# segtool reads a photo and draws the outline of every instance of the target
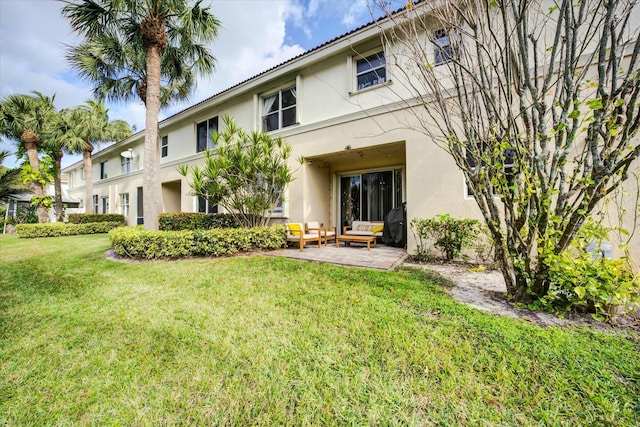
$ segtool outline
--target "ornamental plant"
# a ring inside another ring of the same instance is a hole
[[[608,230],[590,220],[577,235],[569,249],[559,254],[546,254],[545,261],[549,269],[549,292],[537,302],[537,308],[553,311],[583,311],[606,316],[613,307],[624,313],[640,303],[640,274],[634,274],[625,259],[606,259],[600,249],[602,243],[608,239]]]
[[[235,122],[228,114],[223,117],[224,129],[220,132],[212,132],[214,148],[205,152],[205,160],[203,165],[190,168],[186,165],[181,165],[178,170],[181,175],[190,177],[192,194],[207,199],[210,204],[217,204],[221,206],[234,217],[237,223],[244,227],[266,226],[269,222],[272,212],[283,199],[286,188],[293,179],[293,173],[288,163],[292,148],[281,138],[275,138],[265,132],[247,132],[237,126]]]
[[[429,219],[414,218],[410,223],[412,231],[416,237],[417,245],[416,254],[418,258],[427,259],[429,252],[428,242],[432,241],[434,246],[442,252],[447,260],[452,260],[463,255],[462,250],[471,246],[474,241],[479,237],[480,229],[480,222],[476,220],[467,218],[454,218],[447,214],[442,214]]]

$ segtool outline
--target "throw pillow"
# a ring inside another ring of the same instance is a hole
[[[291,224],[287,224],[287,227],[293,236],[300,236],[301,234],[301,225],[297,223],[289,223]]]

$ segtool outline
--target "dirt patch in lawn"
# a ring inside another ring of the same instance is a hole
[[[517,307],[507,299],[505,283],[501,273],[495,270],[480,270],[468,264],[451,263],[441,264],[437,263],[419,264],[407,260],[405,266],[424,268],[434,271],[451,281],[451,285],[445,289],[450,296],[456,300],[479,310],[493,314],[522,319],[543,326],[585,326],[605,331],[624,329],[632,329],[640,332],[640,319],[634,316],[618,317],[611,323],[598,321],[588,314],[574,314],[570,317],[560,318],[551,313],[539,312]]]

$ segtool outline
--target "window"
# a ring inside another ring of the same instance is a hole
[[[100,163],[100,179],[104,179],[108,178],[108,162],[106,161]]]
[[[144,224],[143,211],[143,187],[137,187],[137,219],[136,224],[140,225]]]
[[[166,135],[162,137],[161,142],[161,157],[163,157],[163,158],[168,156],[168,136]]]
[[[284,215],[284,209],[283,198],[280,198],[274,207],[272,212],[272,215],[279,216]]]
[[[129,213],[129,193],[123,193],[121,194],[120,195],[120,200],[121,214],[125,216],[125,220],[128,217]]]
[[[218,131],[218,117],[216,116],[205,121],[201,122],[196,125],[197,143],[197,152],[201,152],[213,148],[213,139],[211,135],[213,131]],[[168,148],[168,136],[167,138],[167,150]],[[164,143],[164,136],[163,141]]]
[[[105,214],[109,213],[109,197],[107,196],[105,196],[101,198],[102,204],[102,211],[101,213]]]
[[[296,112],[297,94],[295,86],[278,91],[262,98],[262,131],[271,131],[297,124]]]
[[[121,173],[130,173],[131,171],[131,159],[126,157],[122,157],[121,155]]]
[[[475,172],[477,169],[477,165],[476,158],[482,159],[480,162],[482,167],[484,167],[486,163],[482,158],[485,154],[487,150],[487,144],[483,142],[478,144],[479,153],[474,150],[469,148],[466,149],[466,158],[469,169]],[[473,191],[468,184],[468,183],[465,179],[466,195],[468,197],[473,197]]]
[[[439,29],[434,32],[434,40],[433,42],[435,46],[434,51],[434,59],[436,65],[440,65],[449,62],[453,57],[453,49],[450,38],[445,29]]]
[[[357,90],[361,90],[370,87],[382,84],[386,82],[386,60],[383,52],[379,52],[358,60],[356,63],[356,70]]]
[[[92,196],[93,200],[93,212],[94,214],[98,214],[99,212],[99,201],[98,196],[97,194]]]
[[[514,174],[514,165],[515,151],[512,149],[504,149],[502,153],[501,159],[497,159],[498,165],[500,161],[503,169],[505,178],[509,186],[513,184]],[[466,157],[469,168],[475,172],[477,169],[476,157],[481,157],[480,165],[484,168],[487,164],[483,157],[487,155],[489,149],[486,143],[481,143],[479,148],[481,153],[475,153],[467,147],[466,153]],[[466,189],[466,194],[469,198],[473,196],[473,192],[466,181],[465,183]],[[499,193],[498,189],[493,186],[491,190],[494,195]],[[491,155],[493,159],[492,163],[496,164],[496,159]]]
[[[207,199],[203,197],[199,196],[197,199],[197,206],[198,212],[206,213],[209,214],[213,214],[218,213],[218,205],[211,205]]]

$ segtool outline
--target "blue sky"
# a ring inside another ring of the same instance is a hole
[[[212,8],[213,13],[221,20],[223,27],[221,34],[210,48],[217,59],[217,69],[212,75],[201,77],[188,103],[176,106],[161,112],[161,119],[282,62],[371,21],[372,17],[367,0],[205,0]],[[65,45],[78,44],[79,38],[71,32],[67,22],[59,15],[63,3],[53,0],[0,0],[0,96],[37,90],[48,96],[56,94],[55,103],[58,110],[81,104],[91,97],[91,87],[84,81],[77,78],[64,59]],[[138,130],[144,128],[144,106],[138,102],[125,103],[108,103],[111,119],[123,119],[136,126]],[[15,145],[13,141],[1,140],[0,150],[13,151]],[[77,161],[77,157],[65,156],[64,165]],[[4,166],[13,166],[15,159],[10,157]]]

